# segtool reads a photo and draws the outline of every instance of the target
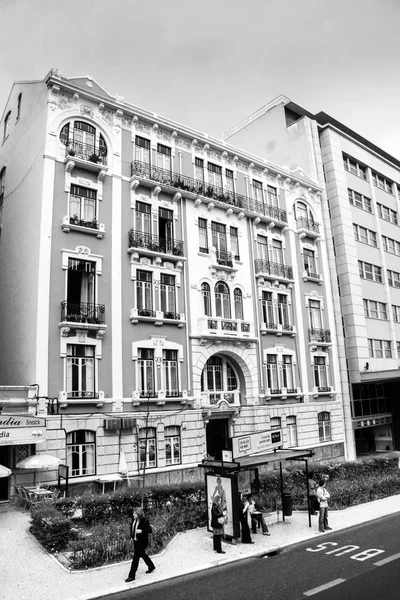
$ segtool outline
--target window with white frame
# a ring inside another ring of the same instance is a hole
[[[271,417],[270,420],[270,429],[280,429],[281,427],[281,417]]]
[[[263,203],[263,186],[262,182],[253,179],[252,181],[253,199],[258,202]]]
[[[330,391],[330,388],[328,384],[328,373],[326,357],[324,356],[320,356],[314,355],[314,384],[317,389],[318,387],[318,392]]]
[[[11,111],[9,111],[6,115],[4,120],[3,137],[3,141],[5,141],[7,137],[8,137],[10,133],[11,115]]]
[[[349,200],[350,204],[367,212],[372,213],[372,203],[371,199],[356,191],[348,188],[348,192]]]
[[[383,320],[387,320],[388,316],[387,315],[387,311],[386,304],[384,303],[367,299],[363,299],[364,307],[364,313],[366,318],[378,319]]]
[[[136,290],[137,306],[138,314],[142,316],[152,316],[153,305],[152,292],[152,272],[140,270],[137,270],[136,277]]]
[[[230,227],[230,240],[231,252],[233,255],[235,260],[240,261],[239,247],[238,234],[238,229],[235,227]]]
[[[343,155],[343,160],[344,168],[351,173],[365,180],[367,179],[367,171],[366,167],[354,159],[344,154]]]
[[[286,329],[289,327],[290,323],[289,315],[288,298],[286,294],[278,294],[277,299],[277,303],[278,323],[283,326],[281,328]]]
[[[227,249],[226,228],[224,224],[219,223],[215,222],[211,222],[212,241],[212,245],[216,248],[217,252],[227,253]]]
[[[234,401],[234,392],[238,391],[239,380],[233,365],[223,356],[215,355],[209,358],[202,372],[201,385],[201,391],[208,393],[209,404],[214,404],[223,399],[230,403]]]
[[[295,393],[296,391],[294,387],[294,383],[293,360],[292,355],[282,354],[282,386],[286,389],[287,393]]]
[[[392,195],[393,195],[393,182],[387,178],[374,171],[372,171],[372,181],[374,186]]]
[[[275,321],[274,313],[273,300],[273,296],[272,292],[263,291],[262,294],[261,307],[262,305],[262,317],[265,324],[266,328],[271,328],[276,329],[277,325]]]
[[[151,468],[157,466],[157,451],[156,428],[152,427],[142,428],[139,431],[139,444],[140,464],[140,468]]]
[[[211,163],[207,162],[208,179],[208,183],[212,185],[217,187],[222,188],[222,170],[221,166]]]
[[[242,320],[243,320],[243,297],[242,292],[239,288],[235,288],[234,291],[234,307],[235,319]]]
[[[96,262],[77,259],[69,256],[68,260],[66,297],[67,301],[66,310],[67,308],[67,320],[79,322],[85,322],[87,316],[94,316],[96,296]]]
[[[396,341],[397,357],[400,358],[400,341]]]
[[[67,344],[66,371],[66,381],[67,397],[74,399],[91,399],[96,397],[95,382],[95,346],[79,344]]]
[[[172,171],[171,148],[161,144],[157,144],[157,166],[165,170]]]
[[[67,146],[70,154],[72,153],[78,158],[91,161],[99,162],[102,164],[106,164],[107,146],[104,137],[93,125],[83,121],[73,121],[65,124],[60,132],[60,139],[63,144]]]
[[[382,244],[385,252],[393,254],[400,255],[400,242],[391,238],[389,238],[386,236],[382,235]]]
[[[282,242],[279,240],[273,239],[272,242],[272,261],[278,264],[282,265],[284,264],[283,247]]]
[[[79,224],[83,226],[97,223],[97,192],[96,190],[73,184],[71,186],[69,202],[69,214],[70,220],[73,219],[77,220]]]
[[[149,234],[151,233],[151,205],[143,202],[137,201],[135,208],[135,226],[137,231],[142,233]]]
[[[195,158],[195,179],[204,182],[204,163],[203,159],[196,157]]]
[[[234,192],[234,175],[233,171],[229,169],[225,169],[225,173],[226,189],[231,192]]]
[[[165,448],[165,455],[166,465],[181,464],[181,438],[180,427],[176,426],[166,426],[164,430]]]
[[[78,430],[67,433],[66,438],[67,464],[69,468],[69,473],[71,477],[76,477],[96,474],[95,473],[95,466],[96,462],[95,458],[96,444],[96,436],[94,431],[86,430]]]
[[[150,163],[150,140],[136,135],[135,140],[135,160],[142,162],[149,166]]]
[[[400,286],[400,273],[392,270],[387,269],[387,273],[388,281],[389,286],[399,288]]]
[[[160,297],[161,309],[164,313],[165,318],[170,312],[175,314],[176,308],[176,303],[175,276],[170,275],[161,273],[160,278]]]
[[[138,382],[139,394],[142,398],[147,396],[154,397],[155,388],[154,365],[154,349],[140,348],[138,350]]]
[[[203,299],[203,305],[204,315],[207,316],[212,316],[211,297],[210,285],[206,282],[203,282],[201,286],[201,290]]]
[[[199,252],[206,254],[208,254],[209,250],[208,245],[207,222],[207,220],[203,218],[199,218],[198,220],[199,240]]]
[[[356,241],[367,244],[374,247],[377,247],[377,237],[376,232],[363,227],[357,224],[353,224],[354,234]]]
[[[278,363],[276,354],[267,354],[266,369],[267,367],[267,385],[269,389],[271,394],[276,393],[281,393],[281,389],[279,388],[278,371]]]
[[[382,271],[381,267],[362,261],[358,261],[359,269],[359,274],[360,278],[367,279],[378,283],[382,283]]]
[[[396,322],[400,323],[400,306],[398,305],[392,305],[393,320]]]
[[[312,212],[306,203],[299,200],[295,204],[295,213],[296,223],[298,227],[304,227],[308,229],[312,229],[315,222],[314,217]]]
[[[298,446],[297,427],[297,423],[296,416],[292,415],[290,415],[286,417],[287,436],[288,440],[288,446],[289,448]]]
[[[386,206],[379,203],[377,203],[377,208],[378,216],[382,219],[396,225],[398,225],[398,216],[397,211],[394,210]]]
[[[310,327],[313,330],[319,330],[323,328],[322,323],[322,316],[321,303],[319,300],[309,299],[308,308]]]
[[[258,255],[259,259],[266,261],[269,261],[268,241],[267,237],[263,236],[257,236],[257,245]]]
[[[215,296],[216,316],[228,319],[232,318],[231,317],[231,312],[230,295],[229,288],[225,282],[219,281],[215,286]]]
[[[278,201],[277,190],[276,188],[269,185],[267,185],[267,192],[268,204],[274,206],[274,207],[278,207]]]
[[[319,441],[322,442],[331,441],[331,424],[330,413],[326,411],[318,413],[318,421]]]
[[[303,248],[303,261],[304,269],[309,277],[317,276],[318,272],[316,260],[316,252],[307,248]]]
[[[368,339],[369,356],[372,358],[392,358],[392,348],[391,341],[387,340],[372,339]]]
[[[178,362],[178,354],[177,350],[163,349],[162,363],[163,387],[166,393],[166,397],[177,397],[179,394],[179,385]]]

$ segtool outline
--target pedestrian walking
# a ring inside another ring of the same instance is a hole
[[[151,559],[147,554],[146,551],[148,544],[148,537],[152,532],[148,519],[144,517],[143,510],[139,508],[135,508],[132,512],[131,529],[131,536],[133,540],[134,548],[134,553],[128,577],[125,581],[129,583],[135,580],[136,573],[140,559],[141,557],[149,569],[145,573],[150,573],[155,570],[155,566]]]
[[[251,495],[248,496],[249,506],[249,510],[251,518],[252,533],[255,534],[257,533],[257,525],[259,526],[261,525],[263,535],[269,536],[268,526],[265,520],[263,513],[263,507],[261,502],[259,498],[256,498]]]
[[[211,527],[213,531],[213,548],[215,552],[222,554],[226,554],[222,549],[222,538],[224,530],[225,518],[224,511],[222,507],[222,501],[220,496],[217,494],[213,496],[211,512]]]
[[[308,475],[308,479],[309,501],[309,510],[311,515],[316,515],[319,510],[319,505],[316,493],[318,486],[314,478],[314,473],[310,472]]]
[[[241,501],[240,512],[241,534],[241,539],[242,543],[255,543],[251,540],[250,531],[251,523],[250,504],[247,496],[243,496]]]
[[[318,499],[319,503],[319,531],[324,532],[332,529],[328,524],[328,502],[330,495],[326,488],[326,480],[322,478],[319,482],[319,486],[316,491],[316,495]]]

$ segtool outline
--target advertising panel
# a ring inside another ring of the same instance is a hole
[[[46,419],[32,415],[0,415],[0,446],[11,445],[36,444],[39,443],[44,442],[46,438]]]
[[[282,446],[282,429],[274,429],[233,437],[232,440],[233,455],[234,459],[250,455],[269,451],[274,449],[274,448]]]

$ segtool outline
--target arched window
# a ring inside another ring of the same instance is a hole
[[[77,430],[67,434],[66,442],[67,452],[67,464],[69,467],[69,472],[71,477],[75,477],[95,474],[95,447],[96,443],[95,432],[86,430]]]
[[[107,164],[107,146],[103,135],[92,125],[83,121],[72,121],[64,125],[60,132],[60,140],[67,148],[67,153],[72,156],[85,160],[102,164],[103,165]]]
[[[3,137],[3,141],[9,136],[10,130],[11,115],[11,111],[9,111],[5,117],[4,122]]]
[[[216,316],[224,318],[229,319],[231,318],[231,314],[230,297],[229,289],[226,283],[222,282],[218,282],[215,286],[215,296],[216,312]]]
[[[234,293],[234,301],[235,319],[238,319],[243,320],[243,299],[241,290],[239,288],[235,288]]]
[[[212,316],[211,302],[211,298],[210,287],[208,283],[204,282],[203,284],[202,282],[201,290],[203,298],[203,303],[204,315],[207,316]]]
[[[331,440],[331,428],[330,413],[325,411],[318,414],[318,420],[319,440],[320,442],[329,441]]]
[[[312,211],[308,207],[306,203],[301,201],[297,201],[295,205],[295,215],[297,227],[304,227],[312,230],[315,223],[314,217]]]
[[[209,392],[209,396],[210,404],[215,404],[220,400],[224,399],[228,402],[234,402],[234,395],[232,392],[237,391],[239,386],[237,374],[231,363],[225,357],[213,355],[207,362],[203,370],[201,382],[201,391],[205,392]]]
[[[276,429],[281,428],[281,417],[271,417],[270,420],[270,428],[272,429]]]

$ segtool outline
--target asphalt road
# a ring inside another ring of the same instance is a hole
[[[140,588],[132,587],[125,592],[108,596],[109,600],[126,600],[134,598],[138,600],[243,600],[305,600],[309,597],[313,600],[400,600],[400,515],[394,515],[337,533],[316,534],[315,539],[286,549],[274,556],[244,560],[230,565],[218,567],[191,575]],[[141,566],[138,576],[144,577]]]

